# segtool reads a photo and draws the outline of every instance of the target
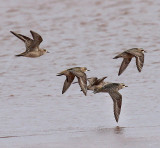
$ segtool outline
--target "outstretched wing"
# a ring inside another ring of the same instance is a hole
[[[124,58],[121,64],[118,75],[121,75],[127,67],[131,61],[132,58]]]
[[[19,34],[16,33],[12,31],[9,31],[24,42],[28,42],[26,41],[30,42],[28,41],[34,41],[32,39],[26,36]]]
[[[138,71],[141,72],[144,62],[144,54],[137,49],[138,48],[134,48],[127,51],[127,53],[129,53],[133,55],[133,57],[134,55],[136,59],[136,63]]]
[[[121,111],[122,100],[122,96],[119,92],[115,91],[111,92],[109,92],[110,95],[113,100],[113,106],[114,114],[116,122],[118,122],[120,113]]]
[[[30,38],[26,36],[19,34],[16,33],[12,31],[10,31],[10,32],[20,39],[25,43],[26,48],[26,52],[28,52],[29,51],[33,44],[33,40]]]
[[[98,81],[94,84],[97,85],[98,85],[104,81],[105,78],[106,80],[107,76],[106,76],[104,77],[103,77],[97,80]]]
[[[70,70],[69,70],[71,73],[75,75],[78,79],[79,84],[85,96],[86,94],[87,96],[87,77],[85,73],[80,71]]]
[[[87,78],[88,81],[91,86],[94,85],[94,84],[97,80],[99,78],[95,77],[90,77],[92,78]]]
[[[68,75],[70,76],[66,76],[66,79],[63,86],[62,93],[63,95],[65,93],[68,88],[69,88],[75,77],[73,74]]]
[[[138,71],[141,72],[142,68],[143,68],[144,60],[144,54],[141,55],[143,56],[136,57],[136,63]]]
[[[37,33],[31,30],[32,31],[30,31],[34,40],[34,44],[36,44],[36,46],[39,46],[40,44],[43,40],[41,36]]]

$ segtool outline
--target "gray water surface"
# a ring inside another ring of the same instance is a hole
[[[1,21],[0,28],[0,81],[1,87],[0,92],[1,96],[0,107],[0,148],[101,148],[130,148],[135,147],[146,148],[160,147],[160,100],[159,96],[160,76],[160,12],[160,1],[140,0],[131,1],[123,0],[116,1],[90,0],[47,0],[43,1],[7,0],[0,3],[0,17]],[[112,100],[108,94],[94,94],[88,90],[88,96],[84,96],[77,84],[71,86],[66,93],[62,95],[61,92],[65,77],[56,77],[57,73],[65,69],[76,66],[86,66],[91,71],[87,72],[87,77],[97,76],[99,77],[108,76],[107,81],[114,82],[122,82],[130,87],[120,90],[123,97],[122,108],[118,125],[115,120],[113,113],[113,104]],[[14,57],[25,50],[24,43],[10,33],[11,30],[31,37],[29,30],[34,30],[44,37],[40,47],[47,49],[50,53],[37,58]],[[138,72],[135,63],[135,59],[132,60],[129,66],[123,74],[118,77],[118,72],[122,59],[112,59],[115,55],[125,50],[135,47],[142,47],[146,50],[144,66],[141,73]]]

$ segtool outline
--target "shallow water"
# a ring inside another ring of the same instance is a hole
[[[160,7],[159,9],[160,1],[140,0],[136,0],[133,2],[125,0],[114,1],[92,0],[86,0],[78,1],[74,0],[66,1],[51,0],[41,1],[8,0],[1,2],[0,11],[1,24],[0,27],[0,43],[1,47],[0,54],[0,81],[1,85],[0,120],[0,147],[7,148],[13,147],[20,148],[62,148],[67,147],[72,148],[76,147],[83,148],[91,148],[122,147],[129,148],[138,146],[142,148],[151,147],[160,147],[160,120],[159,116],[160,112],[159,98],[160,70],[160,62],[159,58],[160,54],[159,46],[160,42]],[[119,123],[116,123],[113,114],[113,107],[111,97],[107,94],[94,94],[88,91],[88,95],[84,96],[78,85],[72,85],[63,96],[61,91],[65,77],[56,77],[56,73],[73,66],[85,66],[92,71],[87,72],[88,77],[96,76],[100,77],[104,76],[108,76],[107,81],[114,82],[123,82],[130,87],[119,91],[123,96],[123,103]],[[29,30],[33,30],[42,35],[43,39],[41,47],[47,49],[50,53],[35,59],[22,57],[15,57],[14,55],[22,52],[25,48],[23,43],[9,32],[11,30],[31,37]],[[133,59],[129,66],[121,76],[117,76],[122,59],[111,59],[117,54],[122,51],[134,47],[143,47],[147,52],[143,69],[141,73],[138,72],[135,65],[135,59]]]

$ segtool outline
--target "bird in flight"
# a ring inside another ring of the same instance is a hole
[[[90,71],[85,67],[73,67],[75,68],[71,68],[63,71],[57,74],[57,76],[65,75],[66,77],[66,79],[63,86],[62,93],[62,94],[65,93],[68,88],[69,88],[75,77],[76,76],[78,80],[78,82],[82,91],[83,91],[84,95],[87,95],[87,77],[85,73],[86,71]]]
[[[104,77],[103,77],[99,79],[96,77],[87,78],[87,79],[89,83],[89,85],[87,87],[88,90],[93,90],[94,92],[94,90],[99,88],[103,86],[109,82],[104,82],[104,78],[105,79],[108,77],[106,76]]]
[[[123,58],[123,60],[119,70],[118,76],[122,74],[127,67],[131,61],[134,56],[136,59],[136,63],[138,71],[141,72],[144,62],[144,52],[147,52],[145,51],[141,48],[133,48],[128,50],[127,50],[114,57],[113,59],[122,58]]]
[[[109,83],[105,85],[100,88],[99,88],[95,90],[94,89],[94,93],[98,93],[103,92],[109,93],[109,94],[111,97],[113,101],[113,106],[114,114],[116,122],[118,122],[120,113],[121,112],[122,100],[122,96],[118,91],[123,88],[125,87],[129,87],[127,86],[123,83]]]
[[[34,57],[38,57],[46,53],[47,53],[49,52],[45,49],[40,48],[39,46],[40,44],[43,40],[41,36],[37,33],[31,30],[30,32],[33,38],[33,39],[30,38],[21,34],[18,34],[12,31],[9,31],[13,34],[20,39],[25,43],[26,51],[20,54],[16,55],[17,56],[32,57],[32,58]]]

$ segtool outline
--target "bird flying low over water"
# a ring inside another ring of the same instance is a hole
[[[26,51],[20,54],[16,55],[17,56],[18,56],[33,57],[31,58],[36,57],[38,57],[46,53],[47,53],[49,52],[45,49],[43,49],[39,48],[40,43],[43,41],[42,37],[37,33],[33,31],[30,31],[31,35],[32,35],[33,39],[30,38],[21,34],[18,34],[12,31],[10,31],[10,32],[20,39],[25,43]]]
[[[141,72],[144,62],[144,52],[147,52],[145,51],[141,48],[133,48],[128,50],[127,50],[114,57],[113,59],[122,58],[123,58],[122,64],[121,64],[118,75],[121,75],[123,72],[127,67],[131,61],[131,60],[134,56],[136,59],[136,63],[138,71]]]
[[[89,85],[87,87],[88,90],[93,90],[94,92],[94,90],[99,88],[108,83],[109,82],[104,82],[104,78],[105,79],[108,77],[106,76],[104,77],[103,77],[99,79],[96,77],[87,78],[87,79],[89,83]]]
[[[109,83],[107,84],[102,87],[95,90],[94,89],[94,93],[104,92],[109,93],[109,94],[111,97],[113,101],[113,104],[114,114],[116,122],[118,122],[120,113],[121,112],[122,100],[122,96],[118,91],[123,88],[125,87],[129,87],[127,86],[123,83]]]
[[[84,95],[87,95],[87,77],[85,73],[86,71],[90,71],[85,67],[73,67],[75,68],[71,68],[63,71],[57,74],[57,76],[65,75],[66,77],[66,81],[65,79],[64,85],[62,90],[62,94],[65,93],[68,88],[69,88],[75,77],[76,76],[78,80],[78,82],[82,91],[83,91]]]
[[[99,88],[108,83],[110,82],[104,82],[104,78],[105,79],[108,77],[103,77],[99,79],[96,77],[89,77],[91,78],[87,78],[87,80],[89,83],[88,87],[87,85],[87,90],[91,90],[94,91],[94,90]],[[75,84],[79,82],[74,82],[71,84]]]

